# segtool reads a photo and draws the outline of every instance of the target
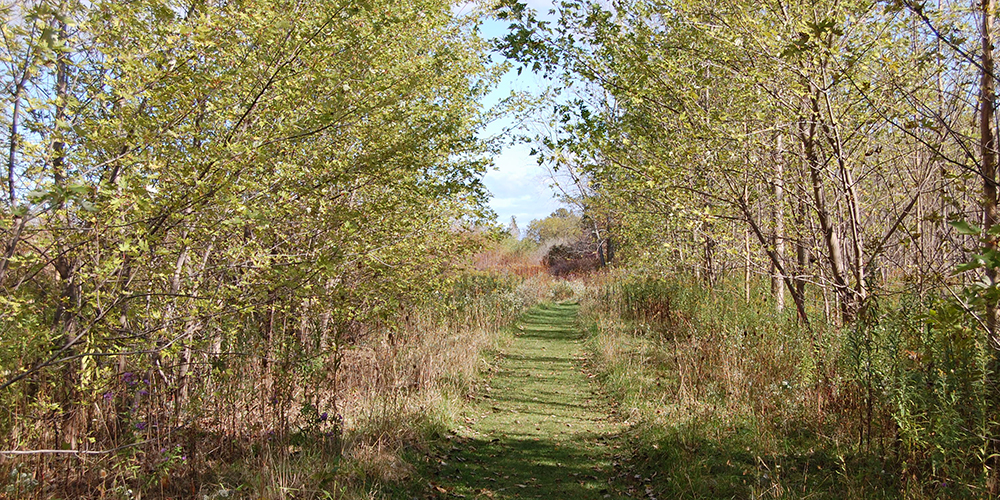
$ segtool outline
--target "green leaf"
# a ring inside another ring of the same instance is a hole
[[[90,187],[86,185],[82,184],[73,184],[66,188],[70,193],[78,195],[87,193],[90,189]]]
[[[42,190],[33,190],[27,193],[27,198],[34,203],[38,203],[43,201],[50,196],[50,192],[46,190]]]
[[[966,272],[980,268],[982,266],[981,262],[975,261],[966,263],[956,266],[955,271],[956,274],[960,274]]]
[[[982,230],[964,220],[958,220],[954,221],[950,221],[949,224],[957,230],[960,234],[967,235],[978,235],[982,234]]]

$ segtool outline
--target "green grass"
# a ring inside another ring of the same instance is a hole
[[[883,413],[873,416],[868,441],[860,442],[860,407],[853,373],[842,359],[844,336],[854,332],[819,325],[823,334],[818,354],[812,351],[809,339],[788,315],[775,314],[767,303],[748,303],[740,295],[691,287],[641,284],[638,293],[617,282],[584,298],[583,310],[575,304],[548,304],[534,307],[522,316],[486,387],[480,384],[463,417],[432,454],[409,457],[423,464],[406,494],[387,495],[392,498],[541,498],[564,499],[641,498],[652,499],[832,499],[983,498],[984,488],[914,467],[908,469],[900,457],[902,443]],[[823,373],[838,385],[828,392],[820,385],[816,357],[826,360]],[[629,291],[629,303],[619,299]]]
[[[674,286],[665,282],[654,286],[642,281],[633,289],[628,281],[615,281],[586,302],[583,316],[595,372],[604,389],[614,397],[631,424],[625,433],[622,458],[623,480],[646,498],[673,499],[728,498],[891,499],[903,497],[899,468],[892,457],[892,439],[879,439],[870,451],[858,449],[850,399],[844,395],[816,392],[816,368],[807,336],[785,315],[774,314],[767,303],[748,303],[731,287],[707,292],[696,283]],[[835,331],[825,331],[834,347],[822,344],[819,356],[828,361],[827,370],[836,368]]]
[[[480,391],[455,436],[431,458],[426,471],[429,495],[440,498],[567,498],[576,500],[621,498],[611,481],[615,474],[613,464],[619,445],[620,424],[610,419],[608,402],[586,374],[583,335],[576,322],[578,305],[574,304],[544,304],[528,311],[517,325],[514,339],[507,349],[488,389]]]

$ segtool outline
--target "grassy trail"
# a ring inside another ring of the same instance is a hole
[[[620,425],[608,419],[607,403],[582,370],[583,360],[582,334],[576,327],[577,306],[573,304],[547,304],[532,309],[520,320],[516,337],[505,354],[498,373],[491,379],[491,389],[480,397],[475,407],[477,413],[467,416],[469,425],[459,430],[459,436],[446,455],[439,457],[436,477],[431,486],[440,498],[512,499],[517,498],[563,498],[577,500],[618,498],[609,481]]]

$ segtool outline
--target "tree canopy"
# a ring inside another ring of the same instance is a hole
[[[165,430],[213,413],[223,421],[241,412],[247,423],[235,432],[252,432],[264,425],[288,431],[287,412],[317,401],[324,388],[334,387],[343,350],[364,333],[395,322],[413,308],[448,289],[454,267],[482,241],[473,227],[489,221],[481,177],[489,160],[478,132],[485,123],[480,101],[499,76],[471,19],[453,18],[450,3],[434,0],[395,1],[75,2],[70,0],[12,1],[2,6],[4,105],[0,120],[6,142],[0,210],[0,364],[3,410],[26,407],[27,415],[2,414],[2,435],[47,447],[118,446],[121,433],[95,434],[90,425],[98,413],[139,403],[119,395],[122,373],[138,374],[174,404],[152,406],[140,422]],[[242,385],[245,397],[274,403],[251,410],[223,406],[211,391]],[[61,415],[56,423],[44,424],[47,408]],[[257,373],[258,379],[241,379],[238,373]]]

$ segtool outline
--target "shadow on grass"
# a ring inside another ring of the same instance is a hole
[[[609,483],[611,464],[595,460],[595,447],[607,446],[603,441],[607,438],[594,434],[581,434],[567,440],[557,441],[521,435],[514,431],[508,435],[490,440],[472,439],[454,439],[454,445],[447,452],[435,457],[431,472],[432,488],[428,498],[456,498],[459,494],[469,498],[509,499],[536,498],[582,500],[612,498],[624,498],[617,494]]]
[[[548,304],[535,307],[522,316],[517,326],[517,338],[505,356],[499,374],[491,381],[492,393],[480,395],[481,404],[472,430],[467,437],[454,437],[432,458],[423,474],[430,481],[424,498],[526,499],[531,498],[584,500],[625,497],[615,491],[612,480],[614,473],[613,451],[618,442],[607,416],[577,364],[582,334],[576,323],[578,306],[574,304]]]
[[[902,497],[898,490],[897,473],[892,466],[872,455],[867,457],[832,455],[824,450],[807,448],[799,452],[793,451],[775,454],[757,454],[752,451],[756,446],[749,430],[719,439],[709,439],[698,433],[635,428],[627,440],[632,443],[622,461],[628,473],[621,476],[629,485],[620,486],[633,491],[644,491],[648,496],[663,499],[756,498],[803,498],[836,500],[848,498],[883,499],[897,499]]]
[[[505,357],[510,360],[531,363],[541,367],[540,363],[565,363],[566,359],[550,356],[532,356],[511,354]]]
[[[521,329],[524,336],[530,338],[537,338],[550,340],[559,340],[578,339],[582,337],[582,332],[577,329],[575,322],[577,312],[579,305],[572,303],[550,304],[534,308],[523,316],[521,320]]]
[[[529,406],[538,406],[534,410],[524,409],[519,410],[520,413],[542,415],[550,415],[554,413],[565,412],[572,412],[585,410],[589,407],[584,404],[568,403],[550,400],[538,399],[516,398],[504,398],[503,401],[517,405],[520,409]]]

